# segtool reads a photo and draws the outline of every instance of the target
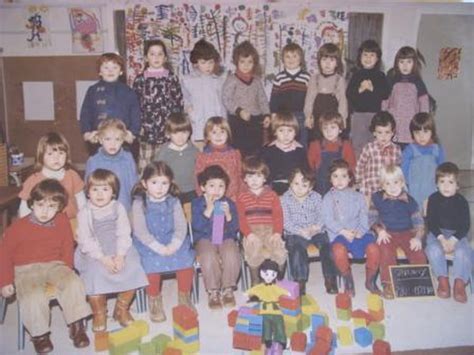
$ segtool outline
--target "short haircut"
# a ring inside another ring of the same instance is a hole
[[[348,163],[343,159],[335,159],[330,165],[328,176],[330,182],[331,175],[336,171],[336,170],[341,169],[347,170],[349,178],[349,186],[353,185],[355,181],[355,178],[353,173]]]
[[[232,140],[232,135],[230,126],[227,119],[224,118],[219,116],[213,116],[215,117],[210,117],[206,122],[204,129],[204,136],[206,143],[210,143],[209,136],[209,135],[213,128],[216,126],[225,130],[227,133],[228,138],[227,143],[230,143]]]
[[[357,64],[360,68],[362,68],[361,57],[363,52],[371,53],[375,53],[378,59],[374,67],[376,69],[380,69],[381,63],[382,51],[379,45],[375,40],[370,39],[363,42],[358,49]]]
[[[421,76],[421,59],[417,50],[409,46],[404,46],[397,51],[394,61],[393,69],[397,74],[401,74],[398,65],[399,61],[403,59],[413,59],[413,65],[412,74],[416,76]]]
[[[254,65],[252,70],[252,74],[256,76],[260,76],[262,71],[259,61],[259,55],[257,51],[253,45],[248,41],[244,41],[235,47],[233,51],[232,57],[232,61],[236,68],[238,67],[238,63],[240,58],[246,58],[250,56],[252,57]]]
[[[299,125],[297,120],[293,113],[286,111],[280,111],[282,112],[277,112],[272,114],[271,119],[271,131],[274,136],[278,128],[283,127],[289,127],[294,129],[295,130],[295,134],[298,134],[299,130]]]
[[[343,74],[344,69],[341,57],[341,51],[338,46],[332,43],[326,43],[319,48],[317,55],[317,60],[319,72],[322,74],[322,69],[320,64],[321,60],[322,59],[326,57],[335,58],[337,64],[335,69],[335,73],[342,74]]]
[[[31,209],[35,201],[50,200],[58,203],[58,212],[63,210],[67,203],[68,197],[67,193],[65,189],[58,180],[54,179],[45,179],[35,185],[30,193],[30,196],[27,202],[28,207]]]
[[[117,199],[119,194],[120,188],[120,182],[118,178],[112,171],[100,168],[93,171],[91,175],[89,175],[86,181],[85,192],[86,195],[89,199],[89,192],[91,187],[95,185],[106,185],[112,187],[113,197],[115,199]]]
[[[324,112],[320,117],[318,122],[320,130],[322,130],[323,125],[328,124],[334,123],[338,125],[338,127],[342,130],[344,130],[344,120],[340,113],[334,111],[332,112]]]
[[[70,147],[68,142],[62,134],[58,132],[49,132],[41,137],[38,142],[36,156],[36,163],[35,170],[42,170],[44,163],[44,156],[46,152],[47,147],[51,147],[53,150],[62,151],[66,153],[66,160],[65,169],[69,169],[71,165],[70,154]]]
[[[198,182],[199,186],[205,186],[208,181],[212,179],[219,179],[225,182],[226,189],[229,185],[230,181],[229,177],[222,167],[218,165],[212,165],[207,167],[202,171],[202,172],[198,174]]]
[[[97,71],[100,72],[101,65],[107,62],[112,62],[118,65],[119,66],[122,73],[125,69],[125,62],[123,58],[119,55],[115,53],[110,52],[102,54],[98,59],[97,62]]]
[[[429,113],[423,112],[419,112],[414,116],[410,122],[409,128],[412,137],[414,140],[414,131],[431,131],[432,135],[431,138],[434,143],[438,143],[438,139],[436,131],[436,127],[433,115]]]
[[[435,179],[436,183],[438,183],[439,179],[446,176],[453,175],[457,183],[458,182],[459,184],[459,169],[457,165],[451,162],[445,162],[441,164],[436,168]]]
[[[283,63],[283,58],[285,54],[290,52],[294,52],[298,54],[300,58],[300,64],[302,68],[305,68],[304,53],[304,52],[301,46],[296,43],[292,42],[283,47],[281,57],[282,57],[282,61]]]
[[[204,39],[201,39],[197,42],[196,42],[190,54],[190,62],[193,64],[197,64],[199,60],[214,60],[215,63],[213,73],[215,74],[219,74],[221,70],[220,65],[221,58],[219,53],[213,45],[209,42]]]
[[[242,167],[242,176],[245,177],[246,175],[261,174],[265,177],[265,180],[267,180],[270,174],[270,172],[269,168],[262,158],[255,156],[248,156],[243,160]]]
[[[403,182],[403,186],[406,191],[406,184],[404,175],[402,170],[400,166],[392,164],[387,166],[382,166],[379,173],[380,183],[381,186],[386,182],[390,180],[399,180]]]
[[[395,132],[396,128],[396,124],[395,120],[392,115],[389,112],[385,111],[381,111],[377,113],[376,113],[372,119],[371,122],[369,129],[371,133],[375,132],[376,127],[379,126],[384,127],[391,126],[392,131]]]
[[[126,142],[131,144],[134,138],[131,132],[127,128],[125,124],[122,120],[115,118],[108,118],[101,121],[98,126],[97,131],[97,135],[93,136],[94,137],[90,140],[94,143],[99,143],[100,138],[107,130],[112,129],[120,131],[122,134],[122,139]]]
[[[302,175],[304,181],[308,181],[312,187],[313,185],[314,187],[315,181],[314,173],[309,170],[310,169],[298,167],[291,171],[290,176],[289,174],[288,181],[290,185],[292,182],[298,174]]]
[[[168,135],[175,133],[182,132],[189,132],[190,136],[192,133],[192,126],[189,118],[187,114],[183,113],[171,113],[165,123],[165,133]]]

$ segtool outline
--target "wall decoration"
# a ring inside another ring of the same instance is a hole
[[[72,33],[72,51],[75,53],[99,53],[103,52],[103,43],[101,31],[100,8],[71,8],[68,10],[69,14],[69,20]]]
[[[460,68],[461,54],[462,48],[451,48],[447,47],[440,50],[439,58],[438,71],[438,76],[437,76],[439,80],[451,80],[458,77],[460,72]]]
[[[26,40],[29,48],[42,47],[47,47],[51,46],[51,39],[49,19],[49,7],[44,5],[31,5],[25,8],[26,12],[25,17],[26,22],[25,27],[27,31],[27,35]]]
[[[251,41],[260,54],[260,59],[267,85],[271,82],[274,74],[282,68],[280,56],[281,49],[289,42],[295,42],[301,45],[305,52],[305,61],[310,72],[314,72],[316,66],[316,52],[321,45],[327,42],[333,42],[340,46],[342,50],[346,50],[348,22],[345,12],[302,9],[286,4],[267,3],[262,5],[224,5],[216,4],[212,6],[187,4],[173,5],[158,4],[154,6],[136,4],[126,9],[126,32],[128,75],[129,84],[143,68],[143,42],[148,39],[162,39],[166,43],[171,62],[180,75],[189,73],[191,66],[189,55],[195,43],[202,37],[211,42],[221,54],[223,64],[227,70],[233,70],[232,59],[232,50],[239,43],[245,40]]]
[[[54,102],[53,82],[48,81],[40,82],[28,82],[26,81],[22,83],[24,108],[24,119],[27,121],[52,121],[55,119]]]

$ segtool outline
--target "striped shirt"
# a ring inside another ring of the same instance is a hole
[[[239,219],[240,229],[244,236],[246,236],[251,233],[251,225],[273,225],[273,232],[282,234],[283,228],[283,213],[278,195],[269,187],[265,186],[262,192],[258,195],[253,194],[248,188],[239,194],[237,201],[236,201]]]
[[[274,80],[270,98],[270,108],[272,112],[284,111],[295,112],[302,112],[304,107],[304,103],[310,75],[307,71],[301,70],[294,74],[292,74],[285,70],[284,70],[277,74]]]

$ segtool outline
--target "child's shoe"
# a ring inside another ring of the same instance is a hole
[[[162,295],[161,294],[157,296],[148,296],[149,312],[150,319],[152,322],[156,322],[158,323],[166,321],[166,316],[163,307]]]
[[[383,291],[382,296],[386,299],[394,299],[394,295],[393,288],[391,283],[383,283]]]
[[[327,278],[325,278],[325,284],[326,292],[329,294],[336,294],[338,293],[337,278],[336,276],[331,276]]]
[[[186,306],[196,312],[196,310],[192,301],[191,300],[190,293],[188,292],[178,292],[178,304],[181,304]]]
[[[208,305],[210,309],[218,309],[222,308],[222,306],[220,290],[214,289],[215,290],[210,290],[209,293]]]
[[[376,283],[377,274],[377,270],[371,270],[373,269],[366,268],[366,277],[365,286],[368,291],[374,294],[380,295],[381,293]]]
[[[458,278],[456,278],[454,283],[453,292],[454,297],[455,301],[462,303],[466,303],[467,301],[467,297],[465,289],[465,284],[463,280]]]
[[[92,328],[93,332],[105,331],[107,326],[106,321],[107,316],[106,315],[107,311],[106,295],[93,295],[88,297],[88,301],[91,306],[93,315]]]
[[[441,276],[439,277],[438,278],[438,284],[437,293],[438,297],[445,299],[449,298],[450,296],[450,291],[449,278],[446,276]]]
[[[300,280],[299,282],[298,280],[299,288],[299,292],[301,296],[306,294],[306,281],[302,280]]]
[[[35,350],[37,354],[46,354],[50,353],[53,349],[53,345],[50,339],[50,334],[49,332],[45,334],[40,336],[32,337],[31,339],[33,343]]]
[[[225,307],[233,307],[237,304],[236,303],[232,286],[227,288],[225,288],[222,294],[222,302]]]
[[[355,291],[354,282],[351,270],[350,269],[347,273],[342,275],[343,280],[344,284],[345,293],[350,295],[352,297],[356,296],[355,295]]]
[[[79,348],[83,348],[89,346],[90,342],[85,330],[85,325],[84,327],[83,319],[81,319],[75,322],[74,322],[69,325],[69,335],[71,340],[72,338],[74,347]]]
[[[123,327],[125,327],[132,323],[134,320],[129,311],[129,307],[132,300],[135,294],[135,290],[128,290],[130,291],[121,292],[118,294],[116,303],[115,308],[113,314],[113,318]]]

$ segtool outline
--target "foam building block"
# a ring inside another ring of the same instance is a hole
[[[352,305],[351,298],[348,294],[344,293],[338,293],[336,296],[335,301],[336,299],[336,308],[341,309],[352,309]]]
[[[371,322],[368,326],[369,331],[371,332],[374,340],[383,340],[385,336],[385,328],[384,324],[377,322]]]
[[[171,341],[172,340],[170,336],[163,334],[159,334],[151,339],[151,342],[155,345],[156,353],[159,354],[163,353],[167,346]]]
[[[320,308],[315,298],[310,295],[306,294],[306,295],[301,296],[301,305],[302,313],[306,315],[311,316],[312,314],[320,311]]]
[[[194,310],[184,305],[178,305],[172,309],[172,314],[174,323],[179,324],[182,328],[186,330],[198,327],[198,319],[197,314]]]
[[[225,217],[220,201],[216,201],[214,205],[214,209],[212,219],[212,237],[211,235],[212,244],[217,245],[221,245],[223,242],[224,231]]]
[[[356,343],[362,347],[366,347],[372,344],[373,339],[372,334],[368,329],[364,327],[359,327],[361,328],[356,328],[354,331],[354,338]]]
[[[353,340],[352,333],[350,328],[346,326],[342,326],[337,328],[337,335],[339,343],[343,346],[348,346],[353,344]]]
[[[239,332],[234,330],[233,335],[233,348],[237,349],[248,350],[258,350],[260,349],[262,345],[261,336],[259,336],[251,335]]]
[[[264,350],[261,348],[257,350],[251,350],[249,353],[249,355],[264,355]]]
[[[262,341],[261,341],[263,329],[263,317],[258,314],[258,310],[247,307],[241,307],[238,312],[233,333],[233,347],[237,349],[248,350],[248,351],[260,349],[262,345]]]
[[[337,319],[340,320],[347,321],[351,319],[351,317],[352,313],[350,309],[348,309],[336,308]]]
[[[299,298],[300,294],[299,289],[299,284],[296,282],[291,281],[284,279],[276,282],[277,285],[282,288],[288,291],[289,293],[288,297],[292,298],[293,299]]]
[[[163,355],[183,355],[183,351],[177,348],[173,348],[172,346],[169,346],[164,350]]]
[[[309,354],[312,355],[328,355],[331,350],[330,344],[329,344],[322,342],[318,342],[311,348]]]
[[[147,342],[149,343],[143,343],[139,345],[139,350],[138,348],[139,354],[140,355],[155,355],[156,353],[155,345],[151,342]]]
[[[369,293],[367,296],[367,302],[368,310],[377,311],[378,311],[381,309],[383,309],[383,302],[382,298],[378,295],[377,294]]]
[[[369,313],[366,312],[360,309],[356,309],[358,310],[353,311],[351,315],[352,316],[352,320],[356,328],[357,327],[366,327],[368,323],[372,320]]]
[[[373,355],[391,355],[391,348],[389,343],[385,341],[381,340],[375,340],[372,347],[373,353]]]
[[[109,343],[109,355],[120,355],[129,353],[138,350],[142,337],[147,335],[149,331],[149,327],[147,322],[143,320],[136,320],[125,328],[109,333],[108,341]]]
[[[300,352],[304,352],[306,348],[307,344],[307,337],[305,333],[301,332],[294,332],[291,337],[290,346],[291,344],[291,350],[293,351]]]
[[[228,313],[227,319],[228,321],[228,325],[229,327],[233,327],[235,326],[238,314],[238,311],[236,310],[232,310],[232,311]]]
[[[301,309],[301,307],[300,298],[292,298],[285,296],[280,296],[279,299],[279,305],[284,308],[292,310]]]
[[[96,352],[104,351],[109,349],[108,332],[104,331],[100,331],[102,332],[94,332],[94,348]]]
[[[199,327],[197,313],[188,307],[183,305],[178,306],[173,308],[173,331],[174,339],[167,346],[182,350],[185,353],[194,353],[199,352],[200,347],[199,336]]]
[[[369,313],[372,321],[379,322],[383,320],[384,318],[384,309],[382,308],[378,310],[370,310],[369,308]]]

